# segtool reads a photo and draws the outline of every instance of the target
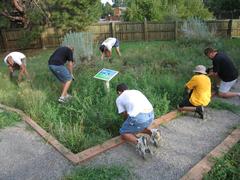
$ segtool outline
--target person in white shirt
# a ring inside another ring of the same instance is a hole
[[[18,70],[20,71],[18,75],[18,82],[21,82],[24,75],[26,76],[29,81],[30,79],[28,72],[26,68],[26,57],[23,53],[19,52],[12,52],[8,54],[4,59],[5,64],[8,66],[10,77],[10,79],[12,79],[14,71]]]
[[[115,47],[116,51],[119,56],[121,56],[120,50],[119,47],[119,40],[115,38],[111,37],[108,38],[102,42],[102,43],[99,48],[99,49],[101,52],[101,60],[103,60],[106,55],[107,58],[111,58],[112,52],[112,48]]]
[[[117,110],[118,108],[118,113],[123,115],[125,121],[120,129],[120,133],[122,138],[136,145],[136,148],[140,155],[144,158],[146,153],[152,153],[148,145],[147,139],[144,135],[137,139],[136,133],[144,133],[150,135],[150,141],[157,147],[159,146],[160,136],[160,131],[157,129],[150,129],[149,126],[153,122],[154,118],[154,114],[153,107],[149,101],[144,94],[137,90],[129,90],[126,84],[122,83],[122,84],[117,85],[116,91],[119,96],[116,100]]]

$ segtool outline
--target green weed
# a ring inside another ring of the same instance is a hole
[[[239,179],[240,175],[240,142],[239,142],[235,145],[234,145],[232,149],[226,154],[222,158],[218,158],[214,159],[215,163],[216,163],[213,167],[210,172],[209,172],[204,176],[204,180],[231,180],[235,180]]]
[[[95,50],[94,58],[87,63],[83,63],[78,66],[74,70],[75,81],[71,84],[70,92],[73,96],[72,100],[66,104],[62,105],[57,102],[61,89],[61,85],[48,69],[47,62],[53,50],[43,50],[37,55],[28,58],[27,67],[30,73],[32,81],[18,84],[9,81],[7,70],[7,66],[0,66],[0,84],[3,85],[0,89],[0,103],[19,108],[32,117],[39,125],[58,139],[63,144],[74,152],[78,152],[97,144],[101,143],[110,138],[119,135],[119,129],[124,120],[117,114],[117,110],[115,102],[117,95],[115,88],[117,84],[124,82],[128,85],[130,89],[137,89],[144,93],[153,105],[156,118],[175,108],[177,104],[181,101],[184,89],[184,85],[192,76],[194,67],[199,64],[210,65],[211,61],[207,59],[203,53],[205,47],[205,43],[200,43],[184,44],[173,41],[154,41],[152,42],[130,42],[121,44],[122,57],[118,57],[113,50],[113,62],[100,61],[100,54],[97,47]],[[103,68],[109,68],[119,71],[119,74],[110,81],[110,92],[106,93],[104,86],[104,82],[93,78],[94,75]],[[224,41],[223,40],[218,43],[219,47],[223,48],[227,45],[231,45],[232,48],[226,48],[226,50],[232,53],[237,57],[240,48],[233,47],[230,40]],[[234,40],[233,44],[237,45],[239,43]]]
[[[221,100],[213,100],[209,105],[209,107],[221,110],[227,110],[236,114],[240,114],[240,107],[236,105],[225,102]]]
[[[14,113],[9,112],[5,111],[2,111],[0,108],[0,129],[1,129],[5,127],[13,125],[17,122],[21,121],[21,120],[20,116]]]

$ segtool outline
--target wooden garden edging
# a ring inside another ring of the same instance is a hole
[[[185,174],[181,179],[182,180],[199,180],[203,179],[204,174],[205,174],[210,171],[212,167],[214,164],[213,158],[218,158],[222,156],[232,148],[240,139],[240,128],[236,129],[221,143],[216,147],[209,153],[200,161]]]
[[[69,149],[64,146],[59,142],[52,136],[43,129],[28,116],[22,111],[18,109],[6,106],[7,105],[0,104],[0,108],[5,109],[5,110],[14,112],[20,115],[24,121],[28,124],[41,136],[50,144],[61,154],[71,162],[75,165],[76,165],[89,159],[101,153],[120,145],[126,142],[120,138],[120,136],[115,137],[109,140],[108,140],[102,144],[98,145],[95,146],[85,150],[77,154],[72,153]],[[151,126],[152,128],[157,127],[161,124],[169,121],[177,117],[177,111],[173,111],[171,112],[166,114],[158,118],[153,122]]]

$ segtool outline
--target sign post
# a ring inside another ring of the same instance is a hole
[[[113,70],[109,69],[106,69],[104,68],[98,72],[94,77],[94,78],[99,79],[104,81],[104,85],[106,89],[107,92],[111,91],[110,90],[110,80],[118,74],[118,71]]]

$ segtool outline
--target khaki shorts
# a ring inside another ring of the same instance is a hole
[[[229,82],[227,82],[221,81],[220,83],[219,92],[224,93],[225,93],[229,92],[232,87],[237,81],[237,79],[234,80]]]

